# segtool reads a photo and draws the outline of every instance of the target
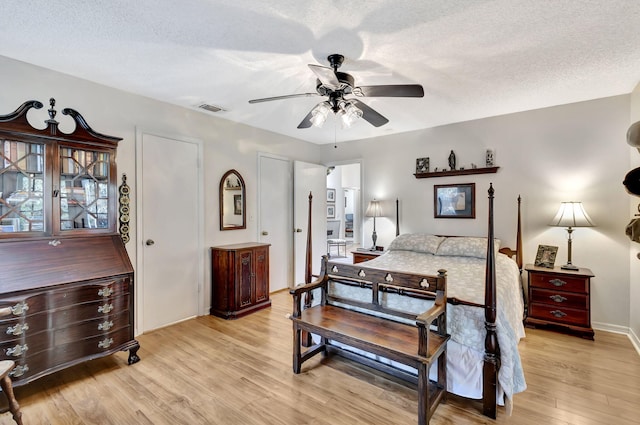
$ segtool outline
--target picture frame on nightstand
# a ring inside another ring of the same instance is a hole
[[[554,267],[555,261],[557,255],[558,247],[556,246],[543,245],[539,245],[538,248],[534,265],[539,267],[552,268]]]

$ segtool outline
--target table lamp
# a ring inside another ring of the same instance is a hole
[[[578,270],[579,268],[572,264],[572,233],[574,227],[593,227],[594,223],[593,222],[586,212],[581,202],[575,202],[562,202],[557,214],[549,224],[550,226],[561,227],[566,227],[568,234],[568,255],[567,264],[561,266],[561,269],[570,270]]]
[[[382,217],[382,210],[380,205],[380,201],[374,199],[369,202],[365,215],[367,217],[373,217],[373,232],[372,237],[373,245],[371,249],[374,250],[376,249],[377,234],[376,233],[376,217]]]

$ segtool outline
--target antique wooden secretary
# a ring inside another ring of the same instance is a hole
[[[94,132],[78,112],[72,109],[63,109],[61,114],[70,116],[75,122],[75,129],[69,134],[60,131],[56,120],[55,99],[50,99],[49,118],[44,129],[33,128],[26,119],[29,111],[43,108],[43,103],[28,100],[12,113],[0,116],[0,360],[11,359],[17,364],[11,375],[16,386],[83,361],[108,355],[118,351],[129,350],[128,364],[137,363],[139,344],[134,338],[134,281],[133,268],[117,229],[118,196],[115,159],[117,143],[122,139]],[[128,216],[128,203],[121,203],[120,215]]]

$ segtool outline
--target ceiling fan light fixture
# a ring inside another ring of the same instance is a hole
[[[358,120],[363,117],[363,111],[352,103],[345,103],[341,109],[338,113],[340,117],[342,122],[343,128],[349,128]]]
[[[315,107],[311,112],[312,116],[310,120],[314,127],[322,127],[327,118],[328,114],[331,110],[330,105],[326,102],[322,102]]]

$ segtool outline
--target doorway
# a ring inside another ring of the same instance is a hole
[[[335,191],[335,199],[333,203],[327,203],[330,211],[332,204],[336,213],[328,216],[327,220],[328,228],[340,229],[335,234],[330,236],[345,241],[347,256],[349,252],[362,246],[362,220],[361,193],[361,162],[352,162],[333,165],[328,168],[327,179],[327,187],[331,192]]]
[[[203,221],[202,206],[202,171],[199,165],[202,152],[202,142],[161,136],[138,131],[136,139],[137,163],[137,227],[136,316],[137,332],[145,332],[197,316],[203,309],[202,304],[204,260],[202,234]]]
[[[319,274],[321,257],[326,251],[326,230],[324,218],[326,213],[326,167],[322,165],[307,163],[269,154],[258,154],[259,170],[259,188],[258,241],[270,244],[270,292],[291,288],[305,280],[305,258],[308,229],[308,194],[313,193],[312,256],[312,273]]]

